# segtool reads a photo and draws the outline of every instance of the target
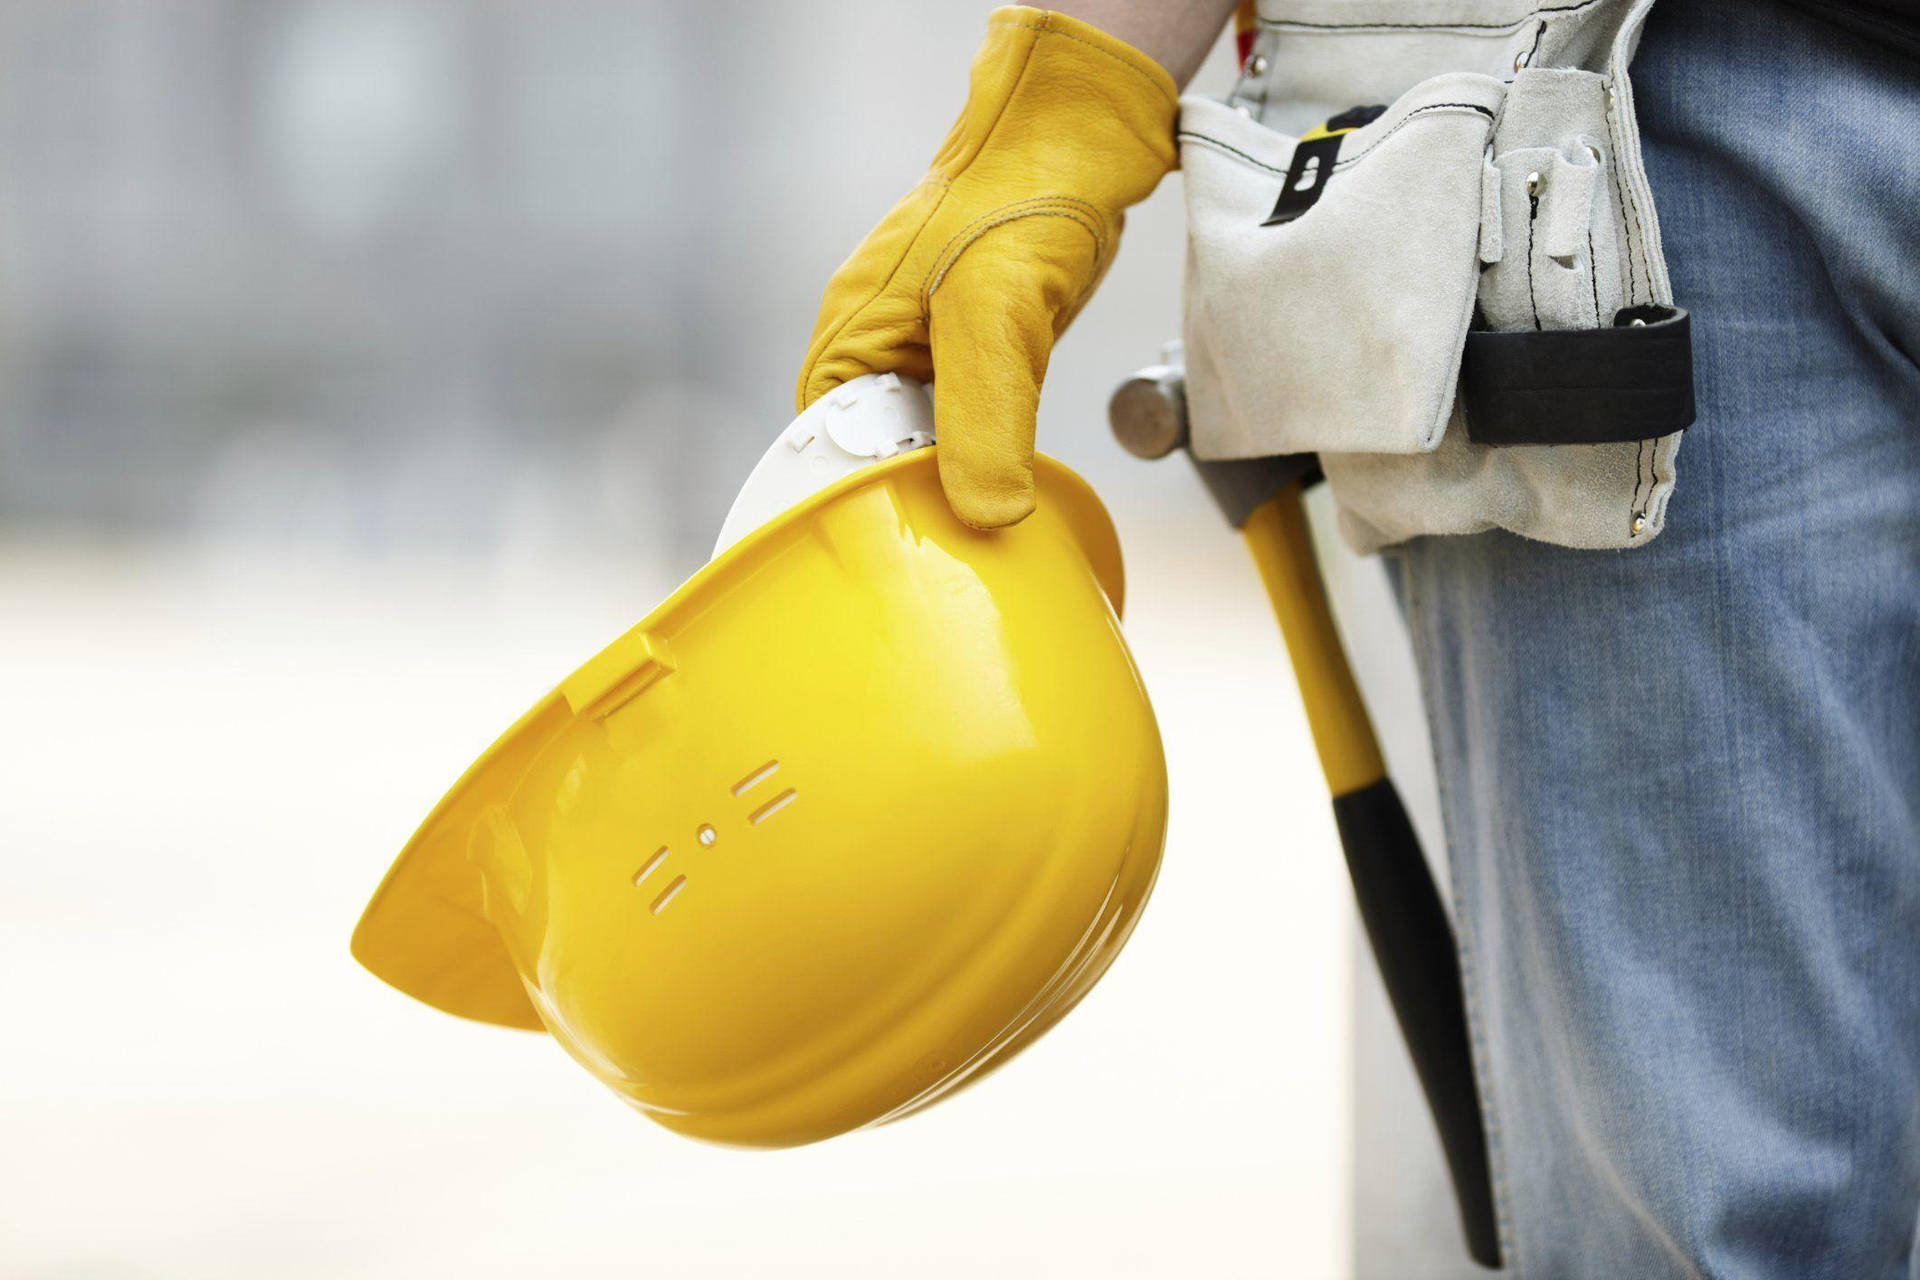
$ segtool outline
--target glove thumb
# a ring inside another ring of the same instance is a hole
[[[961,521],[983,530],[1018,523],[1034,510],[1033,456],[1038,402],[1053,343],[1093,281],[1097,247],[1082,227],[1066,219],[1035,218],[1020,236],[991,232],[987,244],[962,253],[932,290],[928,309],[940,475],[949,504]]]

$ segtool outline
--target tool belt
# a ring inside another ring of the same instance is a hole
[[[1317,452],[1339,506],[1342,534],[1363,553],[1422,534],[1475,532],[1496,527],[1571,548],[1628,548],[1650,541],[1662,528],[1681,432],[1694,418],[1687,315],[1674,304],[1641,158],[1627,69],[1650,0],[1564,0],[1556,8],[1487,0],[1264,0],[1243,73],[1229,98],[1184,97],[1178,126],[1190,235],[1184,339],[1193,450],[1213,460]]]

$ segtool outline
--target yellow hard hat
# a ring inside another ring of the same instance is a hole
[[[402,851],[355,930],[353,954],[376,975],[430,1005],[473,1019],[550,1032],[576,1059],[640,1110],[677,1132],[725,1143],[772,1147],[810,1142],[917,1110],[1004,1061],[1065,1014],[1103,973],[1134,926],[1158,867],[1166,820],[1166,778],[1158,727],[1116,621],[1122,587],[1117,539],[1101,504],[1081,479],[1047,457],[1037,460],[1038,510],[1020,526],[984,534],[956,521],[942,496],[932,447],[862,466],[753,529],[530,710],[467,771]]]

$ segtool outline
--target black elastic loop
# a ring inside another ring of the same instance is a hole
[[[1670,435],[1691,425],[1695,417],[1688,312],[1677,308],[1639,306],[1618,312],[1611,327],[1596,329],[1499,332],[1476,330],[1468,333],[1463,358],[1463,389],[1469,438],[1483,445],[1588,444],[1637,441]]]

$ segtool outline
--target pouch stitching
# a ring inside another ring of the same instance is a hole
[[[1496,117],[1491,109],[1476,103],[1437,103],[1424,105],[1413,110],[1363,150],[1349,157],[1336,161],[1334,168],[1336,172],[1363,159],[1381,146],[1390,137],[1410,122],[1416,116],[1429,111],[1445,109],[1463,109],[1485,116],[1490,126]]]
[[[1534,235],[1537,216],[1530,216],[1528,222],[1527,277],[1529,292],[1529,299],[1536,331],[1540,331],[1542,327],[1537,304],[1534,283]]]
[[[1283,178],[1287,176],[1287,171],[1265,163],[1245,152],[1223,141],[1201,133],[1189,131],[1181,131],[1176,134],[1178,140],[1206,143],[1217,149],[1231,154],[1262,170]]]
[[[1636,241],[1642,242],[1641,257],[1642,265],[1645,271],[1649,302],[1653,297],[1653,284],[1651,267],[1647,263],[1644,246],[1645,232],[1641,214],[1638,205],[1638,200],[1632,184],[1623,177],[1622,182],[1625,188],[1628,204],[1632,212]]]
[[[1624,283],[1628,305],[1638,303],[1639,275],[1634,245],[1638,238],[1634,228],[1626,224],[1635,211],[1615,152],[1616,163],[1607,164],[1620,218],[1621,229],[1625,235],[1629,277]],[[1641,512],[1641,491],[1646,482],[1643,476],[1643,463],[1646,441],[1640,439],[1636,444],[1635,483],[1629,499],[1629,529],[1633,514]],[[1597,295],[1597,263],[1593,263],[1596,310],[1596,327],[1600,326]],[[1613,109],[1611,100],[1607,112],[1611,143]],[[1589,230],[1590,262],[1593,257],[1591,225]]]
[[[1390,137],[1423,113],[1440,110],[1463,110],[1484,116],[1490,123],[1496,118],[1491,109],[1476,103],[1434,103],[1415,108],[1362,151],[1336,162],[1333,168],[1336,173],[1356,164],[1379,147]],[[1183,130],[1176,133],[1178,139],[1206,143],[1240,158],[1258,168],[1282,177],[1287,176],[1288,171],[1263,162],[1250,154],[1220,139],[1195,131]]]
[[[1547,21],[1542,20],[1537,28],[1533,42],[1529,49],[1522,67],[1530,67],[1536,55],[1548,25]],[[1520,69],[1516,68],[1516,75]]]
[[[1588,269],[1593,295],[1594,316],[1593,327],[1597,328],[1601,327],[1600,308],[1598,293],[1596,252],[1591,219],[1589,219],[1587,237],[1589,250]]]
[[[1629,214],[1624,181],[1614,165],[1615,170],[1611,175],[1614,187],[1626,243],[1625,247],[1629,270],[1629,278],[1627,282],[1627,301],[1630,306],[1638,303],[1639,268],[1635,256],[1635,244],[1636,238],[1627,225]]]
[[[1640,235],[1637,205],[1619,159],[1621,152],[1619,146],[1613,148],[1615,162],[1609,166],[1621,214],[1621,227],[1626,234],[1629,277],[1627,282],[1627,298],[1629,305],[1636,305],[1639,299],[1640,265],[1636,250]],[[1629,499],[1629,531],[1633,516],[1642,512],[1642,489],[1648,483],[1642,473],[1647,441],[1636,441],[1635,483]],[[1609,83],[1606,113],[1610,142],[1614,141],[1616,113],[1613,85]]]
[[[1383,21],[1347,23],[1331,23],[1284,19],[1260,19],[1260,26],[1277,29],[1287,28],[1333,30],[1457,30],[1499,32],[1515,30],[1543,14],[1563,14],[1575,12],[1594,4],[1598,0],[1582,0],[1575,4],[1559,6],[1542,6],[1509,23],[1478,23],[1462,22],[1406,23]]]
[[[1640,493],[1643,482],[1642,477],[1642,459],[1645,452],[1646,440],[1636,441],[1635,480],[1635,486],[1630,499],[1630,516],[1640,508]]]
[[[1620,118],[1614,86],[1609,82],[1606,114],[1610,136],[1614,141],[1616,189],[1624,193],[1627,214],[1632,224],[1628,235],[1629,281],[1629,302],[1638,302],[1638,276],[1635,272],[1635,244],[1643,240],[1644,232],[1637,196],[1618,158],[1630,149],[1618,144],[1618,139],[1625,137],[1626,131]],[[1658,488],[1658,440],[1653,441],[1654,446],[1644,482],[1640,470],[1648,441],[1641,440],[1636,444],[1635,486],[1630,499],[1629,528],[1634,515],[1646,516]],[[1651,263],[1646,260],[1644,243],[1640,247],[1640,263],[1645,267],[1649,300],[1655,297]],[[1643,483],[1646,491],[1645,500],[1641,496]]]
[[[1635,250],[1640,237],[1637,203],[1633,198],[1620,162],[1621,148],[1616,145],[1612,149],[1614,163],[1609,166],[1624,221],[1630,219],[1633,225],[1629,230],[1626,247],[1629,267],[1628,302],[1632,306],[1639,302],[1639,273]],[[1614,89],[1610,78],[1607,85],[1608,103],[1605,114],[1607,119],[1610,144],[1617,141],[1615,134],[1616,114]],[[1649,291],[1651,285],[1649,272]]]
[[[1657,490],[1650,495],[1650,508],[1648,518],[1656,527],[1664,528],[1664,514],[1674,490],[1670,484],[1664,491]],[[1659,442],[1656,442],[1654,461],[1653,465],[1657,469],[1658,463]],[[1678,445],[1669,446],[1669,466],[1671,471],[1673,451]]]

